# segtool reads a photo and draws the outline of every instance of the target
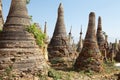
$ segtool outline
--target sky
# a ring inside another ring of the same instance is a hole
[[[31,3],[27,5],[28,10],[28,14],[33,16],[33,22],[39,23],[43,30],[45,21],[47,22],[48,32],[49,37],[52,37],[54,30],[57,18],[57,12],[59,4],[62,3],[64,8],[64,19],[67,33],[69,33],[71,25],[72,27],[72,34],[75,41],[76,43],[79,39],[79,35],[81,26],[82,24],[83,32],[83,40],[85,36],[87,30],[88,22],[89,13],[91,12],[95,12],[96,18],[96,27],[97,29],[97,24],[98,18],[100,15],[102,19],[102,23],[103,31],[105,31],[108,36],[109,43],[110,42],[114,42],[116,38],[117,39],[120,40],[120,6],[120,0],[86,0],[32,0],[29,2]],[[8,14],[10,6],[10,4],[11,0],[2,0],[3,6],[3,11],[4,19],[5,21]]]

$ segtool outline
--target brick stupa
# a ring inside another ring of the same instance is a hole
[[[108,52],[107,54],[105,43],[106,45],[105,40],[105,36],[102,30],[102,21],[100,16],[99,15],[98,21],[98,25],[97,32],[96,37],[97,35],[97,42],[100,50],[105,61],[107,60],[107,56]]]
[[[105,42],[105,38],[103,34],[102,27],[101,17],[99,15],[98,22],[97,35],[97,41],[100,49],[101,48],[104,46]]]
[[[62,4],[60,4],[58,10],[58,16],[55,28],[52,39],[51,40],[48,46],[48,50],[49,54],[48,52],[49,59],[52,64],[56,63],[60,63],[59,64],[64,66],[62,66],[63,68],[66,64],[67,67],[67,62],[68,64],[71,60],[73,63],[73,58],[75,57],[71,56],[75,53],[74,52],[72,48],[72,45],[71,47],[67,36],[67,35],[65,27],[64,18],[64,13]]]
[[[12,72],[16,74],[17,76],[21,76],[22,73],[23,74],[22,77],[27,76],[27,74],[32,74],[32,75],[37,73],[38,71],[41,74],[45,74],[47,70],[47,66],[48,66],[43,55],[43,54],[40,49],[36,43],[33,35],[26,31],[26,26],[27,28],[29,24],[30,26],[30,18],[29,18],[26,6],[26,0],[12,0],[11,2],[11,6],[7,18],[6,22],[3,28],[3,30],[0,34],[0,72],[1,72],[10,67],[12,67]],[[31,80],[32,78],[31,79],[27,79],[27,80]]]
[[[89,15],[89,20],[87,32],[85,38],[83,45],[82,51],[81,52],[76,60],[75,64],[74,65],[75,70],[79,71],[86,70],[84,71],[89,71],[91,70],[97,72],[101,72],[103,69],[103,65],[102,67],[103,62],[101,54],[97,44],[96,36],[95,23],[95,13],[93,12],[92,11]]]

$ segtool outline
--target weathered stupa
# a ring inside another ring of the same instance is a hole
[[[105,61],[106,59],[107,61],[107,53],[105,45],[106,44],[105,41],[105,35],[103,34],[102,27],[102,21],[100,16],[99,15],[98,21],[98,25],[97,32],[96,37],[97,35],[97,42],[100,50]]]
[[[4,23],[2,10],[2,0],[0,0],[0,29],[1,31]]]
[[[8,69],[10,67],[12,68],[12,72],[16,74],[16,76],[21,76],[23,77],[28,75],[26,74],[36,74],[38,71],[41,74],[45,73],[47,70],[47,66],[48,66],[44,58],[43,54],[38,46],[35,41],[34,36],[30,33],[26,31],[26,27],[27,28],[29,24],[30,26],[30,21],[27,10],[26,5],[26,0],[12,0],[10,10],[8,15],[7,18],[6,22],[3,28],[3,30],[0,34],[0,73],[6,69]],[[23,74],[25,75],[20,75]],[[27,78],[26,80],[28,80]],[[31,80],[30,78],[29,80]]]
[[[80,36],[77,49],[77,52],[81,52],[83,46],[82,33],[82,28],[81,26]]]
[[[73,56],[75,54],[71,46],[70,45],[69,40],[68,42],[68,38],[66,32],[64,21],[64,14],[62,13],[64,13],[62,4],[60,4],[58,10],[58,16],[57,21],[53,35],[53,36],[48,46],[48,50],[49,54],[48,52],[49,59],[52,64],[55,63],[57,64],[58,62],[61,66],[62,65],[66,66],[64,65],[68,64],[68,59],[70,61],[74,61],[72,60],[73,58],[72,54]]]
[[[75,70],[79,71],[82,70],[89,71],[91,70],[97,72],[101,72],[103,69],[102,64],[103,62],[101,54],[97,44],[96,36],[95,23],[95,13],[93,12],[92,11],[89,15],[89,20],[88,27],[85,39],[83,45],[82,51],[81,52],[76,60],[76,61],[74,65]]]
[[[105,40],[105,36],[103,34],[102,28],[102,24],[101,17],[99,15],[98,22],[97,35],[97,40],[100,50],[103,46],[104,48]]]

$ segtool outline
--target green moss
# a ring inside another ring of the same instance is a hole
[[[34,36],[38,45],[41,47],[45,46],[44,45],[44,40],[46,35],[38,28],[37,28],[36,24],[33,24],[31,25],[26,28],[28,32],[32,33]]]

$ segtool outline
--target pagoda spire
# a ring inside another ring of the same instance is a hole
[[[47,34],[47,22],[45,22],[44,29],[44,34]]]
[[[84,70],[86,71],[90,70],[98,72],[101,72],[103,69],[102,64],[103,62],[101,54],[97,44],[96,36],[96,32],[95,28],[96,30],[95,25],[95,13],[93,12],[92,11],[89,15],[88,29],[87,30],[84,42],[83,47],[77,59],[76,60],[76,61],[74,65],[75,70],[80,71],[80,70]]]
[[[77,52],[81,52],[81,50],[83,46],[82,33],[82,26],[81,24],[80,36],[78,44]]]
[[[71,30],[72,32],[72,27],[71,25],[70,31],[68,35],[69,42],[72,46],[72,35]]]
[[[71,26],[69,34],[71,34],[72,28],[72,26]]]
[[[98,30],[100,30],[101,32],[102,28],[102,21],[100,16],[99,15],[98,22]]]
[[[64,11],[62,3],[60,3],[58,10],[58,16],[55,28],[53,36],[59,36],[66,37],[67,33],[66,35],[66,30],[64,20]]]

